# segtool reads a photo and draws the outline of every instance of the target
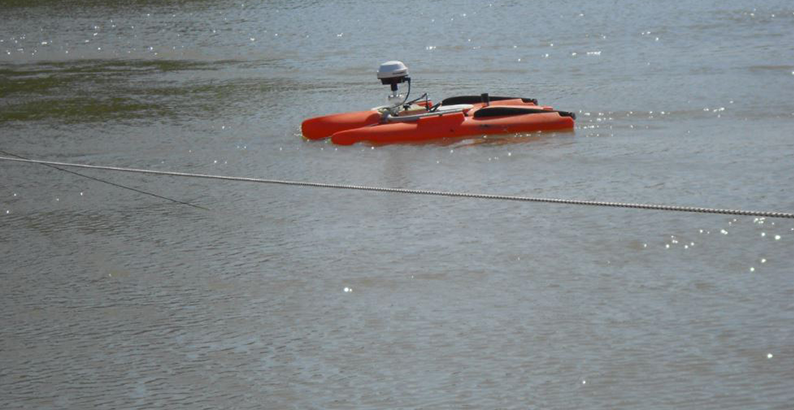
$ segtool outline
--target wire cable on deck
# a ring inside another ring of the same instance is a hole
[[[489,194],[397,188],[294,181],[202,174],[116,167],[80,164],[38,160],[0,157],[0,160],[58,166],[121,172],[168,176],[220,180],[321,188],[343,189],[408,194],[498,200],[593,206],[628,208],[652,210],[686,212],[780,218],[794,219],[794,213],[697,207],[600,201],[546,198]]]

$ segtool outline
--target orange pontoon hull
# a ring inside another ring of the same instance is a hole
[[[378,124],[381,119],[381,114],[373,110],[328,115],[305,120],[302,124],[302,133],[305,138],[314,140],[327,138],[340,131],[358,128],[369,125]]]
[[[307,120],[302,124],[303,135],[309,139],[322,139],[330,136],[332,143],[340,145],[350,145],[360,142],[382,144],[420,142],[444,138],[456,138],[485,135],[573,129],[575,125],[575,116],[570,113],[555,111],[550,107],[537,106],[533,101],[518,99],[506,99],[492,102],[487,106],[483,103],[473,104],[452,112],[426,113],[385,118],[379,112],[374,110],[325,116]]]
[[[569,117],[562,117],[555,112],[536,114],[526,114],[527,118],[505,117],[498,117],[479,120],[468,117],[461,113],[446,114],[437,118],[421,119],[415,122],[374,125],[334,133],[331,137],[332,142],[339,145],[351,145],[363,141],[379,144],[383,144],[428,141],[443,138],[454,138],[483,135],[519,133],[569,129],[574,128],[574,120]]]

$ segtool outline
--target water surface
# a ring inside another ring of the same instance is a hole
[[[83,174],[208,208],[200,210],[37,165],[2,162],[0,174],[0,408],[523,408],[784,409],[794,402],[794,288],[792,259],[794,224],[786,220],[519,203],[276,186],[79,171]],[[37,159],[291,180],[502,194],[781,211],[794,211],[794,139],[794,6],[783,1],[658,4],[628,0],[589,2],[410,2],[398,8],[387,2],[153,2],[0,2],[0,150]],[[454,95],[483,93],[531,97],[578,115],[576,131],[409,145],[340,147],[301,139],[299,123],[310,116],[363,109],[383,104],[389,91],[374,78],[378,64],[395,58],[407,63],[415,86],[436,101]]]

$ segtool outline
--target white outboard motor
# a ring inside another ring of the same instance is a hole
[[[408,75],[408,70],[404,63],[400,61],[389,61],[380,65],[377,75],[377,78],[381,80],[382,84],[390,84],[392,93],[388,96],[389,105],[395,107],[401,105],[407,97],[403,97],[403,95],[398,93],[398,84],[405,82],[409,83],[409,95],[410,93],[410,78]]]

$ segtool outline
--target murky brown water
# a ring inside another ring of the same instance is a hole
[[[356,192],[78,171],[84,174],[209,208],[195,209],[37,165],[0,162],[0,408],[522,408],[785,409],[794,401],[794,222],[780,220]],[[702,2],[685,6],[631,1],[576,3],[474,2],[335,2],[135,2],[128,4],[1,1],[0,28],[0,150],[39,159],[278,179],[551,197],[786,211],[794,211],[794,99],[794,7],[788,1]],[[428,91],[435,101],[458,94],[522,95],[578,114],[577,131],[417,145],[339,147],[300,139],[299,124],[306,117],[382,105],[388,92],[374,77],[379,63],[398,58],[410,67],[415,90]]]

